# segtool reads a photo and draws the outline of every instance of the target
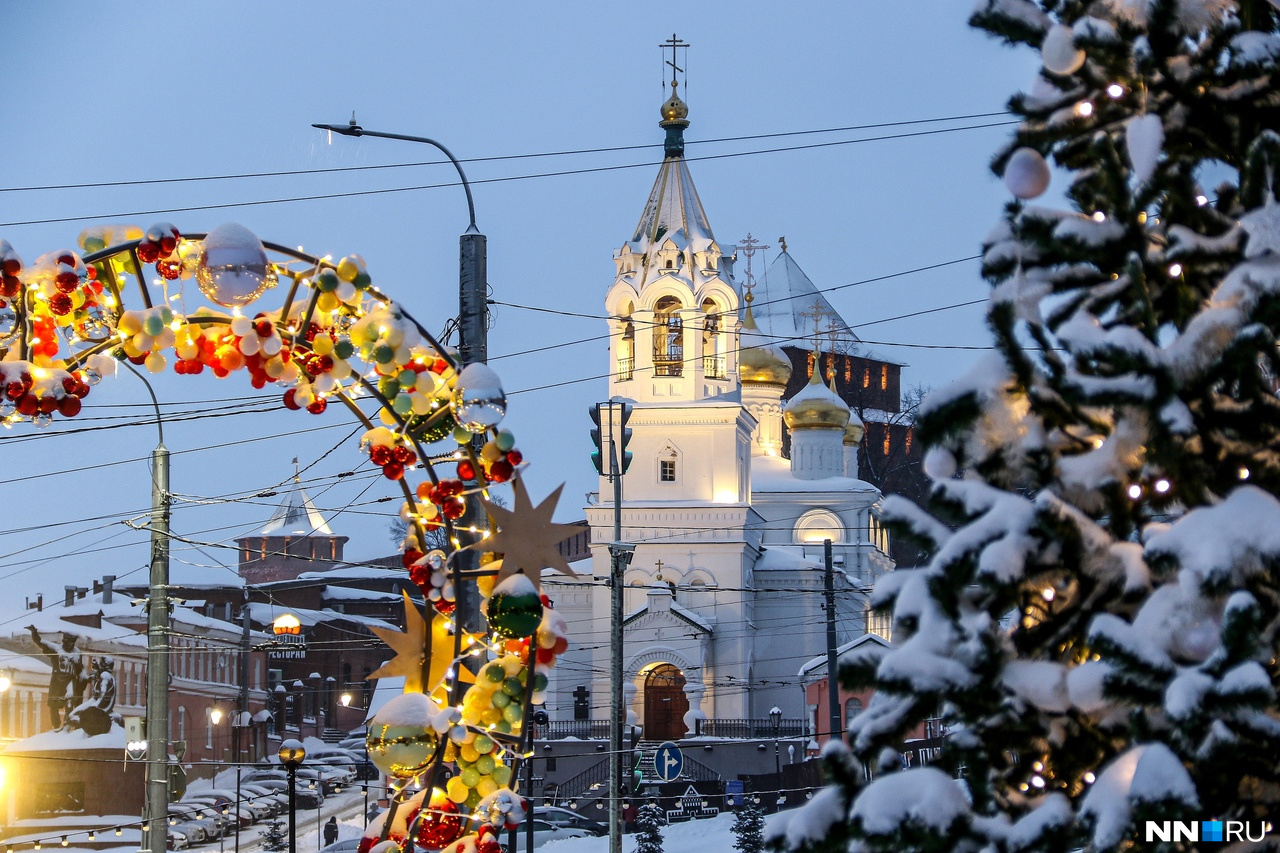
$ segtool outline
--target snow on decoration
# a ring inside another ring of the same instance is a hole
[[[560,492],[534,506],[520,478],[524,458],[511,431],[497,428],[507,409],[499,378],[486,366],[466,370],[401,307],[375,288],[364,260],[352,254],[336,262],[267,244],[242,226],[227,224],[206,235],[186,233],[168,222],[144,230],[133,226],[88,227],[80,236],[81,253],[69,250],[46,253],[27,266],[9,243],[0,239],[0,423],[43,425],[78,414],[89,391],[126,359],[154,373],[244,375],[254,388],[283,385],[283,407],[322,415],[333,402],[365,425],[360,446],[402,498],[402,563],[431,606],[426,615],[405,595],[405,630],[373,629],[396,653],[372,676],[403,675],[406,693],[386,703],[367,727],[370,760],[393,779],[390,808],[367,831],[359,850],[399,850],[412,839],[423,848],[491,852],[499,849],[494,829],[521,820],[528,805],[515,789],[531,734],[526,719],[533,705],[544,701],[551,671],[568,647],[567,622],[537,590],[537,578],[547,566],[571,573],[556,547],[579,528],[549,523]],[[508,482],[515,488],[514,510],[489,505],[494,522],[478,537],[479,569],[461,569],[456,521],[489,485]],[[456,587],[473,582],[499,630],[469,635],[452,623]],[[280,305],[262,305],[273,286],[284,295]],[[483,676],[477,680],[462,658],[475,660]],[[362,396],[379,404],[372,409],[356,405]]]
[[[1280,204],[1277,204],[1272,196],[1268,195],[1265,204],[1260,208],[1251,211],[1240,218],[1241,227],[1248,236],[1245,252],[1247,258],[1256,258],[1267,254],[1280,257]]]
[[[1134,176],[1139,183],[1146,183],[1154,173],[1164,144],[1164,128],[1160,116],[1152,113],[1147,113],[1131,117],[1126,124],[1125,137],[1127,153],[1132,166]]]
[[[1050,28],[1046,34],[1041,46],[1042,61],[1046,70],[1058,75],[1072,75],[1083,66],[1086,57],[1085,52],[1076,46],[1074,32],[1071,27],[1063,24],[1057,24]]]
[[[1044,193],[1050,183],[1050,169],[1043,156],[1035,149],[1023,147],[1013,152],[1006,165],[1003,176],[1005,184],[1012,195],[1023,200],[1036,198]]]

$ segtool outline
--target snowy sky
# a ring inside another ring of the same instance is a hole
[[[353,109],[366,129],[437,137],[464,160],[627,146],[632,150],[466,163],[481,229],[489,240],[489,281],[497,301],[598,315],[613,275],[612,253],[632,232],[662,157],[658,107],[667,94],[658,44],[674,31],[693,46],[687,55],[690,167],[718,240],[727,247],[750,233],[776,248],[778,236],[820,289],[973,256],[1007,196],[985,164],[1011,128],[1004,126],[742,156],[719,156],[999,122],[1001,117],[701,144],[705,140],[998,113],[1014,90],[1031,84],[1033,56],[1004,48],[965,27],[969,4],[919,0],[907,15],[890,3],[736,2],[640,7],[617,3],[467,4],[312,2],[304,5],[224,2],[178,8],[170,4],[1,3],[0,28],[10,36],[0,57],[7,131],[0,146],[0,232],[29,263],[42,252],[73,247],[79,231],[92,224],[171,221],[184,231],[203,232],[229,220],[244,224],[264,239],[322,254],[362,254],[377,285],[436,331],[457,311],[457,237],[467,222],[458,186],[248,206],[245,202],[452,183],[447,164],[321,174],[313,170],[439,161],[430,147],[373,139],[327,139],[312,122],[345,122]],[[0,572],[10,612],[0,612],[0,633],[21,625],[24,595],[60,600],[63,586],[109,573],[137,583],[146,578],[146,535],[119,523],[149,506],[149,476],[144,459],[157,440],[140,381],[125,374],[95,387],[81,416],[42,433],[25,426],[1,436]],[[278,398],[279,391],[254,392],[242,372],[225,381],[165,374],[151,380],[170,417],[175,533],[205,543],[227,542],[265,523],[279,498],[242,499],[288,479],[297,455],[314,498],[335,531],[352,537],[347,556],[362,559],[390,552],[386,520],[398,504],[368,502],[396,495],[345,437],[356,425],[335,406],[322,418],[279,410],[179,423],[176,413]],[[510,393],[510,416],[536,498],[567,480],[559,518],[576,519],[596,477],[590,467],[587,407],[605,394],[603,322],[497,306],[490,341],[491,361]],[[880,356],[908,364],[903,383],[939,386],[971,363],[977,351],[909,348],[889,344],[986,345],[980,305],[873,325],[860,324],[982,298],[986,291],[973,261],[831,292],[828,298]],[[173,543],[175,580],[231,578],[234,551]],[[17,192],[8,188],[285,172],[300,175]],[[144,425],[65,435],[69,430],[139,421]],[[514,178],[594,168],[584,174]]]

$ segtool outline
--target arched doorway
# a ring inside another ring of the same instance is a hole
[[[684,691],[685,677],[677,667],[669,663],[654,664],[645,674],[644,687],[644,734],[647,740],[677,740],[683,737],[686,731],[684,716],[689,710],[688,701]]]

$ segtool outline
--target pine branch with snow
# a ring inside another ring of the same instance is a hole
[[[827,751],[833,785],[772,830],[772,845],[798,851],[1106,851],[1133,844],[1145,820],[1257,819],[1280,808],[1280,409],[1280,201],[1276,196],[1280,146],[1280,9],[1260,0],[979,0],[971,23],[1010,44],[1037,48],[1044,67],[1032,86],[1009,101],[1022,123],[992,161],[1015,197],[983,244],[983,273],[992,286],[987,318],[997,349],[960,379],[930,396],[916,421],[933,490],[923,505],[887,500],[884,514],[932,555],[924,568],[892,573],[877,584],[872,605],[893,609],[893,645],[844,665],[841,683],[877,690],[866,711],[851,723],[848,748]],[[928,766],[902,768],[901,744],[935,716],[946,733],[939,758]],[[1063,207],[1034,201],[1055,181]]]

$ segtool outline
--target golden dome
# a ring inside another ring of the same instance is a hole
[[[792,375],[793,367],[781,348],[771,343],[761,334],[753,316],[750,303],[750,294],[748,294],[746,311],[739,339],[740,380],[745,383],[786,385]]]
[[[662,124],[673,122],[683,121],[687,119],[689,110],[687,105],[681,100],[675,90],[677,85],[673,80],[672,85],[673,91],[671,97],[661,106]]]
[[[855,446],[859,444],[865,432],[865,428],[863,423],[855,413],[851,412],[849,421],[844,430],[843,444],[847,446]]]
[[[808,384],[791,399],[784,408],[783,415],[786,425],[791,429],[837,429],[844,430],[851,420],[851,410],[838,395],[822,382],[820,372],[815,370]]]

